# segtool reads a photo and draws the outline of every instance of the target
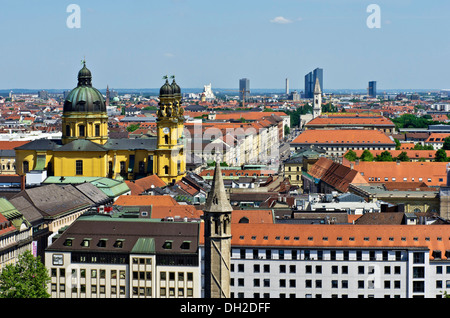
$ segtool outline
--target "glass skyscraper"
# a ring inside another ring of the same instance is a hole
[[[376,97],[376,81],[369,81],[368,90],[368,95],[371,97]]]
[[[245,100],[247,100],[250,93],[250,80],[246,78],[243,78],[239,80],[239,95],[241,102],[244,98],[244,94],[245,96]]]
[[[305,98],[313,98],[314,94],[314,87],[317,77],[319,80],[319,82],[322,93],[323,91],[323,69],[319,68],[317,68],[305,75]]]

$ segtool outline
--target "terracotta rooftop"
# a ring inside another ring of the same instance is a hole
[[[429,186],[439,186],[447,183],[447,177],[446,168],[447,162],[372,162],[358,161],[360,162],[355,162],[353,168],[361,173],[366,181],[370,183],[375,182],[381,182],[383,183],[388,181],[393,182],[423,182]]]
[[[331,130],[325,129],[310,129],[303,132],[292,141],[291,144],[337,144],[335,145],[344,144],[374,145],[373,144],[379,145],[382,144],[395,145],[395,142],[389,138],[386,134],[378,130],[354,129],[335,129]]]
[[[431,251],[438,250],[442,251],[442,258],[445,259],[445,252],[450,249],[449,225],[372,225],[330,225],[322,224],[318,225],[312,224],[240,224],[232,224],[232,246],[257,246],[311,248],[326,248],[330,247],[345,248],[425,248]]]
[[[115,201],[114,205],[123,206],[150,206],[148,205],[157,206],[175,206],[179,203],[169,195],[122,195]]]
[[[439,142],[439,143],[444,142],[444,139],[450,136],[450,133],[431,133],[430,136],[424,141],[428,143]]]
[[[333,187],[337,190],[341,192],[347,192],[348,188],[351,183],[359,183],[357,184],[367,183],[365,179],[361,175],[358,171],[354,170],[347,166],[334,162],[330,159],[322,157],[307,171],[310,175],[324,182]]]
[[[384,126],[395,127],[395,125],[392,121],[385,117],[381,116],[359,115],[360,116],[350,115],[323,115],[313,119],[306,124],[306,127],[316,126],[335,125],[374,126]]]

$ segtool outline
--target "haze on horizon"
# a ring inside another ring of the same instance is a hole
[[[76,77],[84,56],[93,76],[93,85],[98,88],[156,88],[162,85],[164,75],[175,75],[180,87],[195,88],[211,83],[213,88],[238,88],[239,78],[249,78],[251,89],[283,89],[288,77],[291,90],[303,90],[305,74],[317,67],[324,68],[324,89],[366,89],[368,81],[377,80],[377,89],[450,89],[450,64],[448,60],[450,45],[447,36],[450,26],[448,15],[450,2],[442,0],[428,2],[417,0],[376,1],[381,13],[381,28],[370,28],[365,24],[369,14],[365,9],[374,1],[344,0],[248,0],[241,2],[237,0],[222,1],[188,0],[154,1],[135,0],[131,1],[79,1],[71,2],[52,0],[38,2],[2,0],[0,14],[0,29],[3,35],[3,47],[0,60],[0,89],[26,88],[33,89],[70,89],[76,86]],[[80,7],[80,28],[68,28],[66,22],[68,17],[67,6],[73,2]]]

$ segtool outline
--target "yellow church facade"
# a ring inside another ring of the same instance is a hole
[[[167,183],[179,181],[185,174],[186,168],[186,156],[184,150],[184,121],[183,110],[181,106],[181,91],[175,80],[170,84],[167,78],[165,83],[161,88],[157,124],[157,136],[152,138],[132,139],[114,139],[108,138],[108,119],[105,101],[101,93],[93,87],[91,82],[92,77],[85,64],[78,74],[78,85],[68,95],[65,100],[62,121],[62,140],[52,140],[42,139],[33,141],[16,148],[16,167],[18,175],[25,175],[31,171],[46,171],[47,176],[74,177],[104,177],[129,180],[137,179],[154,173]]]

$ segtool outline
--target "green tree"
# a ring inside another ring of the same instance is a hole
[[[413,150],[432,150],[434,149],[432,145],[423,145],[419,143],[417,143],[413,148]]]
[[[131,124],[126,128],[128,132],[133,132],[139,128],[140,126],[140,124]]]
[[[49,298],[50,296],[47,291],[47,284],[51,281],[47,270],[44,264],[38,259],[33,256],[30,251],[26,251],[20,255],[16,264],[10,264],[5,266],[0,274],[0,298]]]
[[[353,162],[354,160],[355,162],[357,158],[358,159],[356,152],[350,149],[344,156],[346,159]]]
[[[365,149],[362,154],[360,158],[361,161],[372,161],[374,160],[374,156],[373,155],[369,150]]]
[[[402,161],[406,162],[409,161],[409,157],[408,157],[406,152],[402,151],[396,158],[396,160]]]
[[[394,149],[399,150],[401,147],[401,145],[399,140],[395,138],[394,139],[394,140],[396,144],[396,148]]]
[[[443,149],[438,149],[435,155],[435,161],[438,162],[444,162],[448,161],[448,158],[445,150]]]
[[[443,146],[442,149],[446,150],[450,150],[450,137],[446,137],[444,140]]]
[[[376,156],[375,161],[394,161],[394,160],[390,152],[386,150],[387,151],[384,151],[380,154]]]
[[[285,136],[289,135],[290,131],[290,127],[287,125],[285,125],[284,128],[284,132]]]

